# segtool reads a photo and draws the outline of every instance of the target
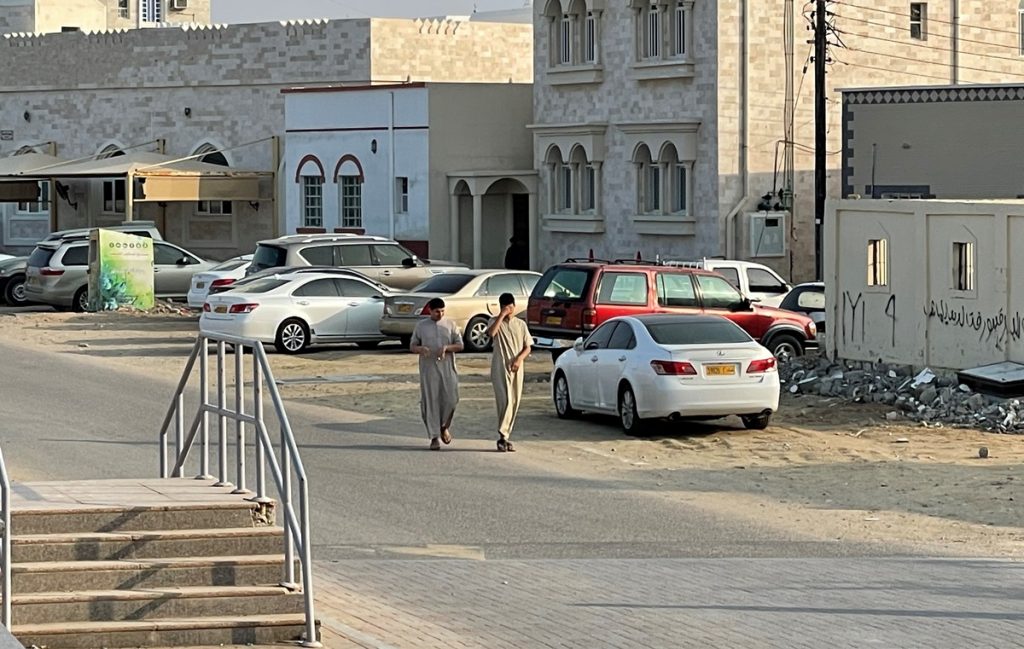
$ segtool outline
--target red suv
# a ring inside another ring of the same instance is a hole
[[[732,320],[778,357],[797,356],[817,347],[815,323],[801,314],[753,304],[720,274],[698,269],[671,267],[639,261],[615,262],[571,259],[549,268],[536,285],[529,300],[527,321],[535,340],[535,348],[549,348],[555,358],[572,344],[560,342],[588,335],[599,325],[612,317],[653,313],[694,314],[717,314]]]

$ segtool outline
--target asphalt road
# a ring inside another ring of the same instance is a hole
[[[288,409],[312,486],[313,525],[317,559],[408,556],[408,548],[441,545],[503,559],[751,557],[826,557],[899,555],[899,549],[789,536],[741,521],[713,516],[686,504],[655,496],[655,492],[674,486],[638,472],[607,473],[598,478],[581,478],[531,464],[523,451],[514,455],[494,453],[491,441],[461,440],[441,453],[427,452],[421,430],[396,430],[397,424],[316,406],[295,403]],[[0,436],[9,470],[16,481],[109,477],[139,477],[159,474],[157,434],[174,387],[168,383],[113,371],[77,355],[26,350],[0,342]]]

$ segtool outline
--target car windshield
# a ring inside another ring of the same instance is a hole
[[[290,280],[275,278],[262,278],[247,283],[243,286],[239,286],[230,291],[234,293],[245,293],[249,294],[258,293],[265,293],[273,290],[288,283]]]
[[[442,274],[433,277],[416,286],[412,292],[423,293],[454,294],[466,286],[474,277],[473,275],[459,274]]]
[[[533,297],[563,300],[581,299],[586,288],[590,273],[586,270],[575,268],[556,268],[548,270],[537,283],[532,294]]]
[[[645,322],[645,326],[656,343],[664,345],[692,345],[745,343],[753,341],[751,337],[737,325],[727,320],[716,321],[710,320],[691,321]]]
[[[55,249],[47,247],[36,247],[29,256],[27,263],[28,266],[39,267],[45,267],[53,256],[56,251]]]
[[[249,264],[250,260],[244,260],[232,259],[223,262],[211,268],[210,271],[230,271]]]
[[[287,257],[287,250],[278,246],[259,244],[255,252],[251,263],[253,270],[260,270],[282,266],[284,265]]]

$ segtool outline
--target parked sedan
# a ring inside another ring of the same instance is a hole
[[[722,317],[710,315],[643,315],[608,320],[587,337],[578,339],[572,350],[558,357],[552,374],[553,398],[557,415],[561,418],[571,417],[583,411],[618,415],[624,431],[631,434],[641,432],[646,419],[710,419],[739,414],[746,428],[765,429],[779,404],[780,385],[775,356],[737,325]]]
[[[825,291],[824,282],[808,282],[796,286],[785,296],[780,305],[781,309],[805,314],[815,322],[818,334],[824,334],[826,326]]]
[[[25,270],[28,257],[12,257],[7,259],[0,260],[0,299],[12,306],[23,306],[29,303],[25,294]]]
[[[539,273],[525,271],[464,269],[438,275],[424,282],[408,293],[397,294],[386,299],[379,329],[385,334],[399,337],[407,347],[418,319],[429,314],[427,304],[432,298],[441,297],[446,302],[446,317],[454,321],[463,333],[466,352],[483,352],[490,349],[491,341],[486,332],[488,320],[499,312],[498,298],[503,293],[510,293],[517,297],[517,316],[524,318],[529,296],[540,277]]]
[[[226,292],[208,296],[200,320],[200,330],[207,333],[217,333],[258,340],[268,344],[273,343],[280,353],[298,354],[313,344],[350,342],[370,350],[387,338],[379,329],[378,325],[388,291],[376,283],[353,276],[342,276],[330,273],[296,273],[260,278]]]
[[[201,309],[210,291],[215,287],[230,287],[237,281],[245,277],[247,267],[252,259],[252,254],[232,258],[203,272],[197,273],[192,276],[191,283],[187,297],[187,302],[190,308]]]

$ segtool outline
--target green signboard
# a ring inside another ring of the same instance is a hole
[[[153,244],[151,239],[109,230],[99,229],[93,231],[90,238],[89,291],[90,311],[114,310],[120,307],[130,307],[142,310],[152,309],[154,305],[154,287]]]

